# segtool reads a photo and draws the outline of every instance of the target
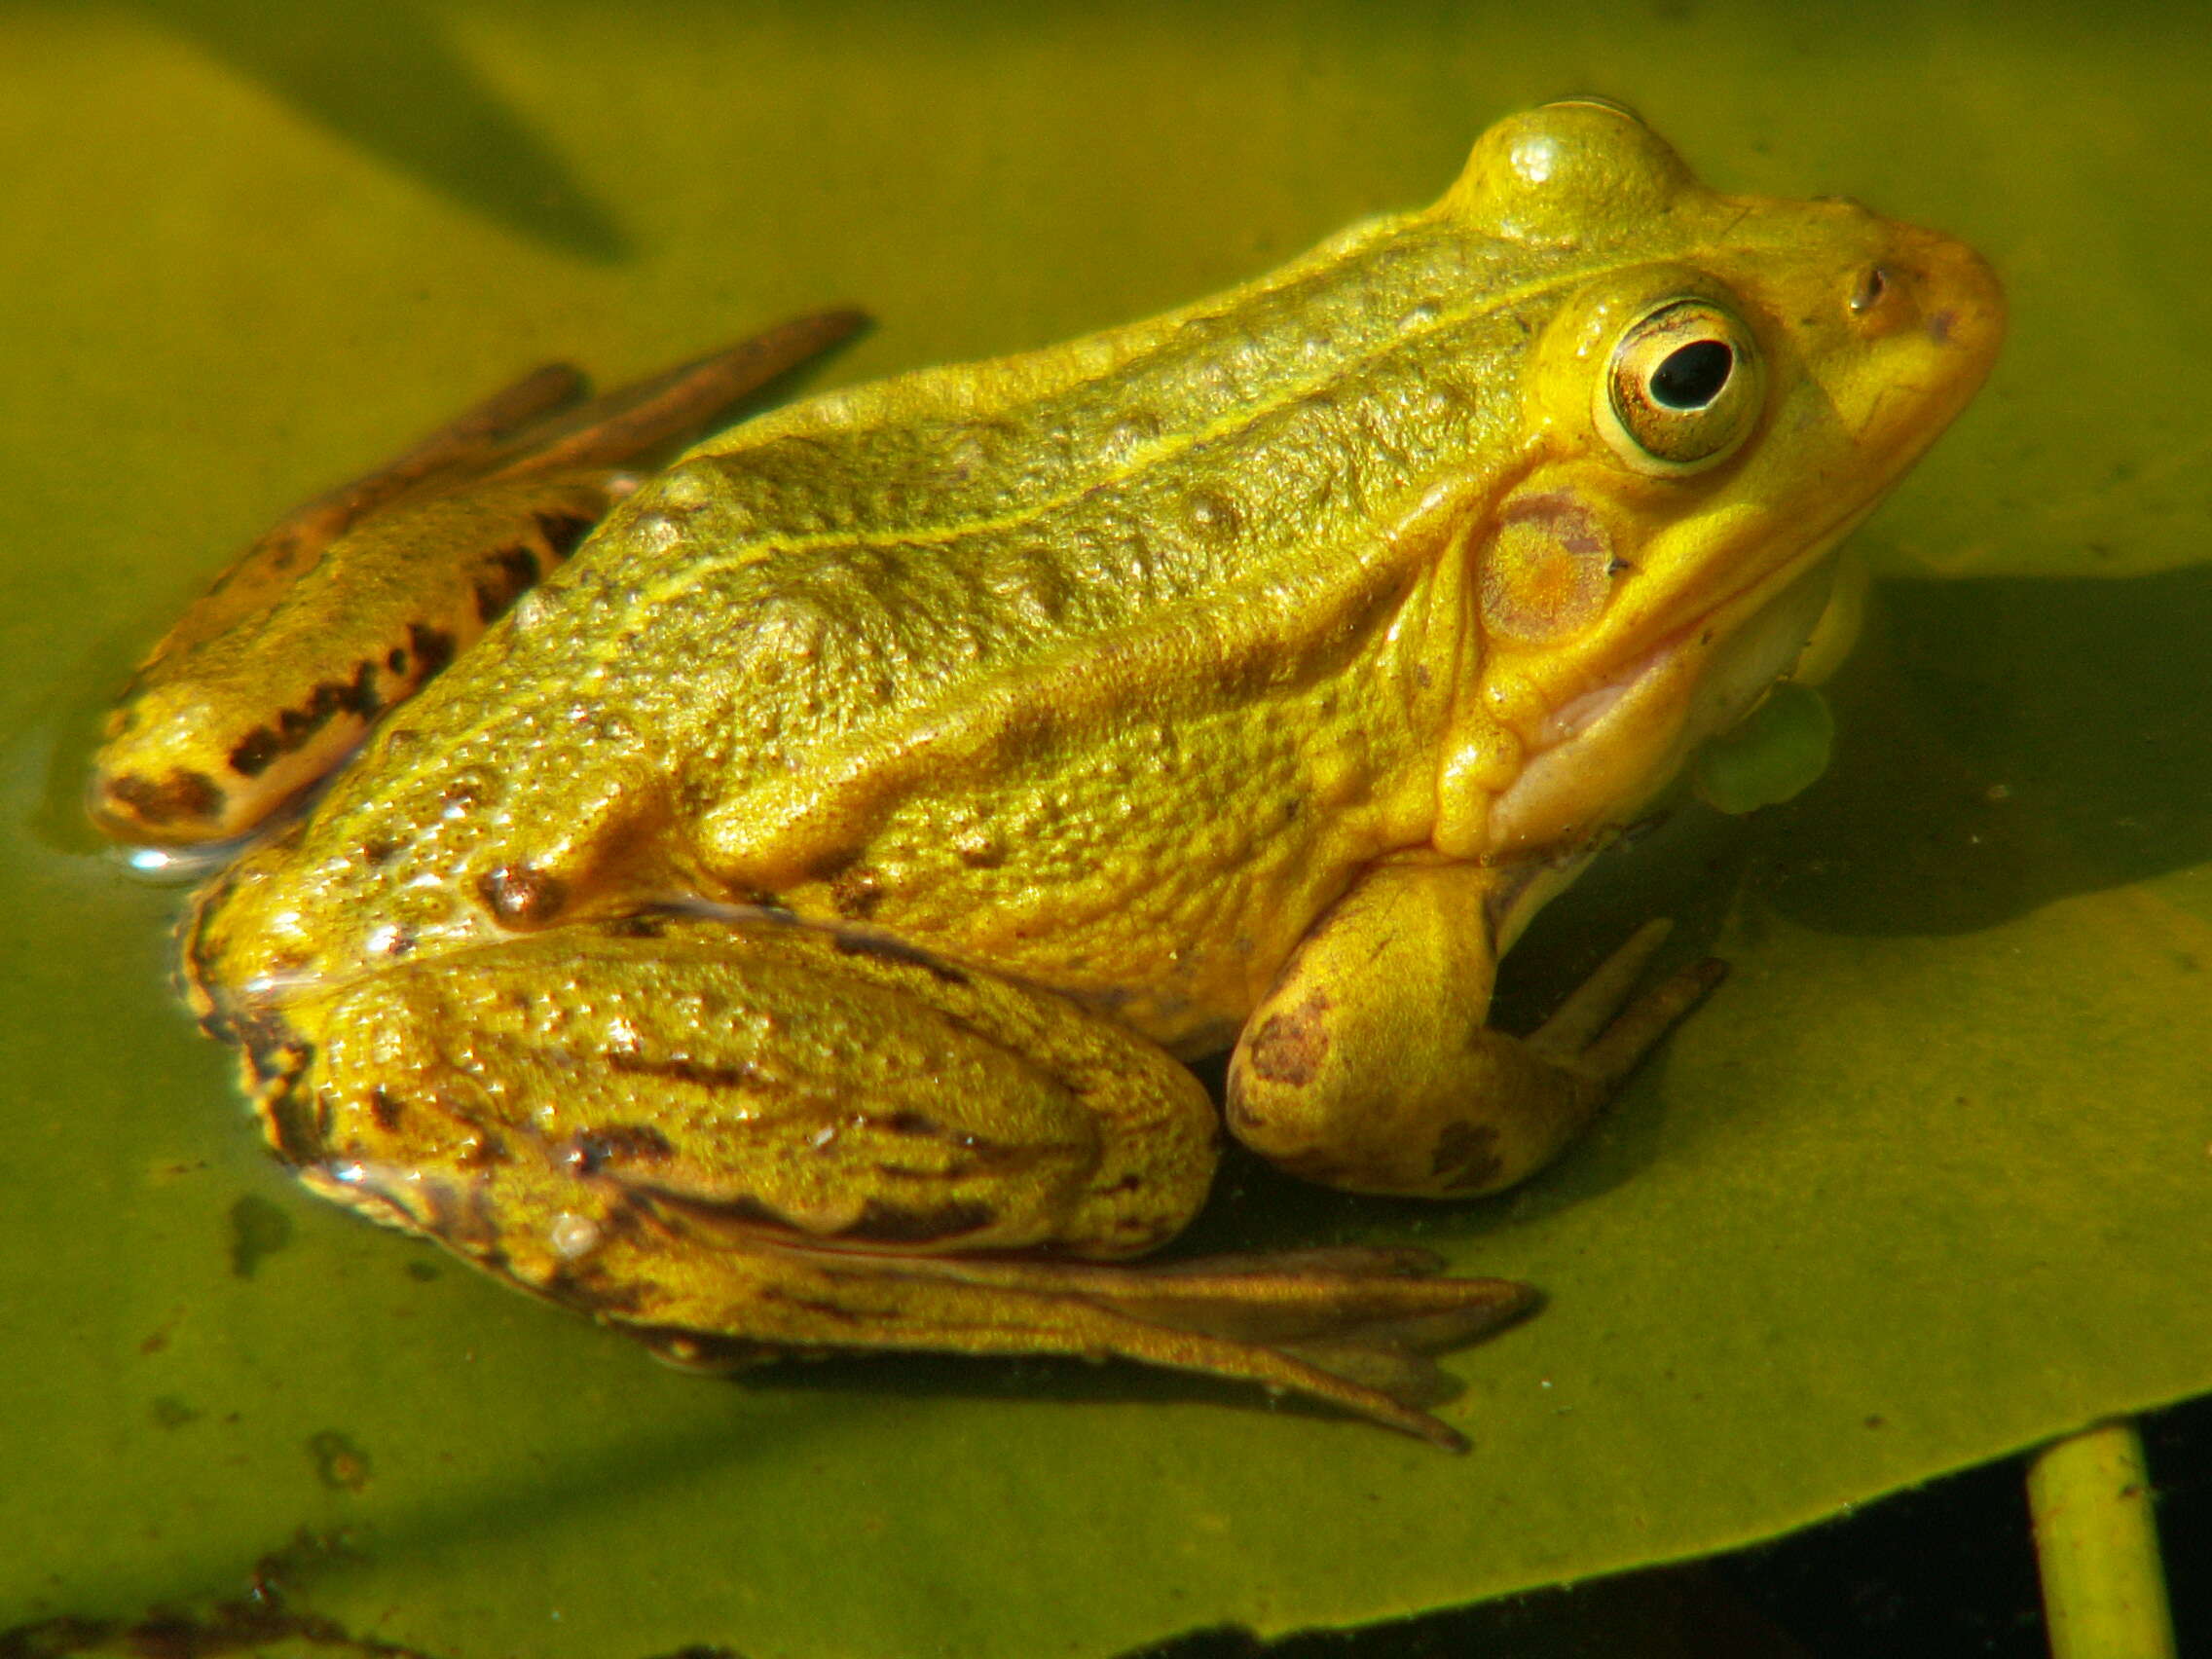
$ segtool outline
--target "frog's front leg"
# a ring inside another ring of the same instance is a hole
[[[398,967],[342,986],[284,990],[281,1004],[225,1010],[248,1050],[273,1140],[318,1192],[443,1242],[499,1276],[640,1333],[678,1353],[860,1348],[1115,1355],[1302,1391],[1449,1446],[1458,1437],[1419,1408],[1441,1379],[1424,1356],[1507,1319],[1528,1302],[1519,1285],[1439,1277],[1423,1252],[1342,1249],[1139,1270],[1096,1264],[1149,1250],[1177,1233],[1205,1198],[1217,1151],[1213,1107],[1192,1076],[1154,1045],[1059,998],[932,960],[883,940],[777,921],[655,915],[602,928],[565,927]]]
[[[1628,994],[1666,928],[1654,922],[1631,939],[1537,1031],[1523,1039],[1487,1026],[1496,955],[1491,914],[1510,876],[1469,865],[1391,865],[1373,869],[1321,920],[1246,1023],[1230,1068],[1228,1121],[1238,1139],[1291,1173],[1348,1191],[1454,1198],[1504,1189],[1543,1165],[1581,1130],[1643,1054],[1719,978],[1720,964],[1708,962],[1683,971],[1630,1004]]]
[[[381,712],[412,694],[568,554],[632,482],[610,468],[651,460],[701,429],[734,401],[850,334],[863,319],[849,310],[801,317],[715,354],[575,406],[584,384],[573,368],[553,364],[502,389],[380,469],[304,504],[250,545],[148,654],[105,725],[89,799],[95,822],[120,839],[179,847],[221,841],[246,833],[319,779],[351,749]]]

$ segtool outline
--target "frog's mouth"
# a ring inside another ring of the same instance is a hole
[[[1699,744],[1735,724],[1795,664],[1826,606],[1833,575],[1833,552],[1875,505],[1868,500],[1819,530],[1797,550],[1684,619],[1660,622],[1660,631],[1598,682],[1570,690],[1523,734],[1525,759],[1519,775],[1492,803],[1493,855],[1500,859],[1551,857],[1585,849],[1627,823],[1673,778]]]
[[[1809,539],[1800,549],[1666,630],[1599,684],[1569,697],[1552,712],[1537,746],[1539,752],[1583,737],[1644,690],[1666,681],[1670,668],[1694,677],[1720,719],[1694,735],[1693,742],[1732,724],[1773,683],[1788,674],[1825,607],[1833,571],[1832,555],[1878,504],[1872,500],[1857,506]],[[1796,625],[1807,604],[1812,606],[1800,638]]]

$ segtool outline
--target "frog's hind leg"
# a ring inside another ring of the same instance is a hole
[[[1153,1366],[1239,1381],[1321,1400],[1451,1451],[1465,1450],[1465,1438],[1424,1409],[1456,1391],[1430,1356],[1472,1341],[1528,1310],[1534,1295],[1519,1283],[1441,1276],[1442,1258],[1419,1249],[1342,1248],[1138,1268],[802,1248],[768,1240],[731,1266],[713,1311],[742,1309],[748,1337],[735,1345],[700,1338],[692,1328],[638,1328],[667,1358],[707,1367],[814,1349],[866,1348],[1015,1356],[1054,1354],[1129,1359]]]
[[[581,406],[557,412],[507,441],[483,468],[484,478],[505,480],[625,465],[643,457],[663,456],[672,444],[696,436],[741,400],[849,338],[868,323],[865,313],[848,308],[804,314],[711,354],[673,367]]]
[[[630,484],[614,467],[659,458],[748,393],[850,334],[863,319],[848,310],[798,318],[730,349],[582,404],[583,378],[569,365],[547,365],[497,393],[380,469],[304,504],[253,543],[150,653],[108,720],[93,769],[91,811],[104,830],[122,839],[179,847],[226,840],[249,831],[323,775],[354,746],[378,713],[410,695],[570,552]]]
[[[666,916],[597,929],[560,928],[396,969],[242,1018],[277,1147],[319,1192],[438,1239],[495,1273],[689,1355],[872,1348],[1120,1356],[1302,1392],[1449,1446],[1458,1437],[1424,1411],[1442,1378],[1425,1356],[1512,1317],[1530,1299],[1512,1283],[1442,1277],[1423,1252],[1324,1251],[1141,1269],[1106,1265],[1165,1242],[1202,1203],[1215,1166],[1215,1113],[1194,1078],[1159,1049],[1062,999],[935,961],[878,940],[778,922]]]

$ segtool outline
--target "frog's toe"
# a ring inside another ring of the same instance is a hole
[[[1441,1259],[1422,1251],[1354,1250],[1287,1251],[1271,1256],[1199,1259],[1161,1270],[1118,1274],[1129,1288],[1105,1291],[1109,1305],[1153,1326],[1190,1332],[1222,1345],[1192,1367],[1252,1377],[1273,1387],[1287,1386],[1452,1450],[1465,1450],[1464,1439],[1427,1410],[1458,1395],[1460,1384],[1431,1357],[1467,1345],[1533,1311],[1541,1300],[1534,1288],[1511,1280],[1443,1276]],[[1159,1363],[1191,1365],[1163,1352]],[[1299,1372],[1276,1374],[1285,1363]]]
[[[1670,920],[1658,918],[1648,921],[1607,957],[1527,1040],[1528,1048],[1563,1068],[1612,1085],[1623,1079],[1661,1039],[1726,977],[1727,965],[1710,957],[1676,972],[1641,996],[1632,996],[1648,964],[1673,929]]]
[[[1328,1404],[1449,1450],[1465,1450],[1465,1439],[1427,1409],[1456,1394],[1459,1386],[1429,1356],[1465,1345],[1528,1313],[1539,1300],[1532,1288],[1509,1280],[1444,1276],[1440,1260],[1424,1252],[1334,1250],[1201,1259],[1162,1268],[952,1257],[885,1262],[845,1252],[787,1247],[775,1253],[782,1273],[800,1277],[810,1305],[898,1312],[882,1322],[870,1346],[1009,1353],[1078,1353],[1240,1381]],[[790,1349],[849,1340],[837,1325],[819,1331],[801,1322],[783,1335]],[[776,1307],[795,1306],[788,1283]]]

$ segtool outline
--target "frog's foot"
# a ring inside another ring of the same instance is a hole
[[[1663,921],[1639,930],[1535,1034],[1520,1039],[1486,1025],[1493,964],[1483,901],[1495,873],[1469,866],[1381,867],[1362,880],[1309,937],[1251,1018],[1232,1059],[1228,1125],[1247,1145],[1294,1174],[1350,1191],[1455,1198],[1503,1189],[1546,1163],[1587,1124],[1659,1039],[1717,982],[1725,969],[1711,960],[1681,971],[1640,997],[1631,992],[1669,930]]]
[[[866,935],[751,916],[669,914],[560,928],[390,967],[365,978],[235,996],[227,1017],[245,1045],[273,1141],[317,1192],[440,1241],[502,1278],[670,1346],[782,1351],[868,1348],[1123,1357],[1300,1391],[1447,1445],[1457,1437],[1419,1408],[1440,1379],[1423,1355],[1469,1339],[1528,1306],[1522,1286],[1442,1276],[1420,1252],[1328,1252],[1145,1270],[1108,1265],[1169,1239],[1204,1200],[1215,1163],[1218,1124],[1202,1088],[1163,1051],[1072,1003]]]
[[[1662,1038],[1726,977],[1726,964],[1712,957],[1682,968],[1640,996],[1630,999],[1647,965],[1672,931],[1672,921],[1657,917],[1645,923],[1608,956],[1525,1042],[1528,1049],[1565,1071],[1594,1080],[1609,1094]]]
[[[736,400],[853,332],[860,313],[835,311],[797,319],[736,347],[571,409],[585,387],[573,368],[552,364],[504,388],[383,468],[300,507],[249,547],[149,655],[108,721],[94,766],[90,807],[97,824],[122,840],[177,847],[225,841],[250,831],[343,759],[380,712],[408,697],[571,551],[631,482],[608,468],[653,459],[701,429]]]
[[[1464,1438],[1426,1410],[1457,1390],[1430,1356],[1473,1341],[1531,1309],[1535,1293],[1512,1281],[1441,1276],[1442,1259],[1420,1250],[1325,1250],[1192,1261],[1165,1267],[1126,1268],[1067,1262],[861,1253],[756,1239],[749,1250],[725,1259],[710,1292],[679,1270],[664,1284],[647,1262],[632,1259],[620,1308],[596,1306],[589,1288],[571,1280],[549,1293],[630,1329],[679,1364],[715,1368],[788,1355],[860,1348],[1126,1359],[1158,1367],[1245,1382],[1327,1403],[1452,1451],[1465,1450]],[[739,1344],[708,1334],[741,1322],[748,1335]]]

